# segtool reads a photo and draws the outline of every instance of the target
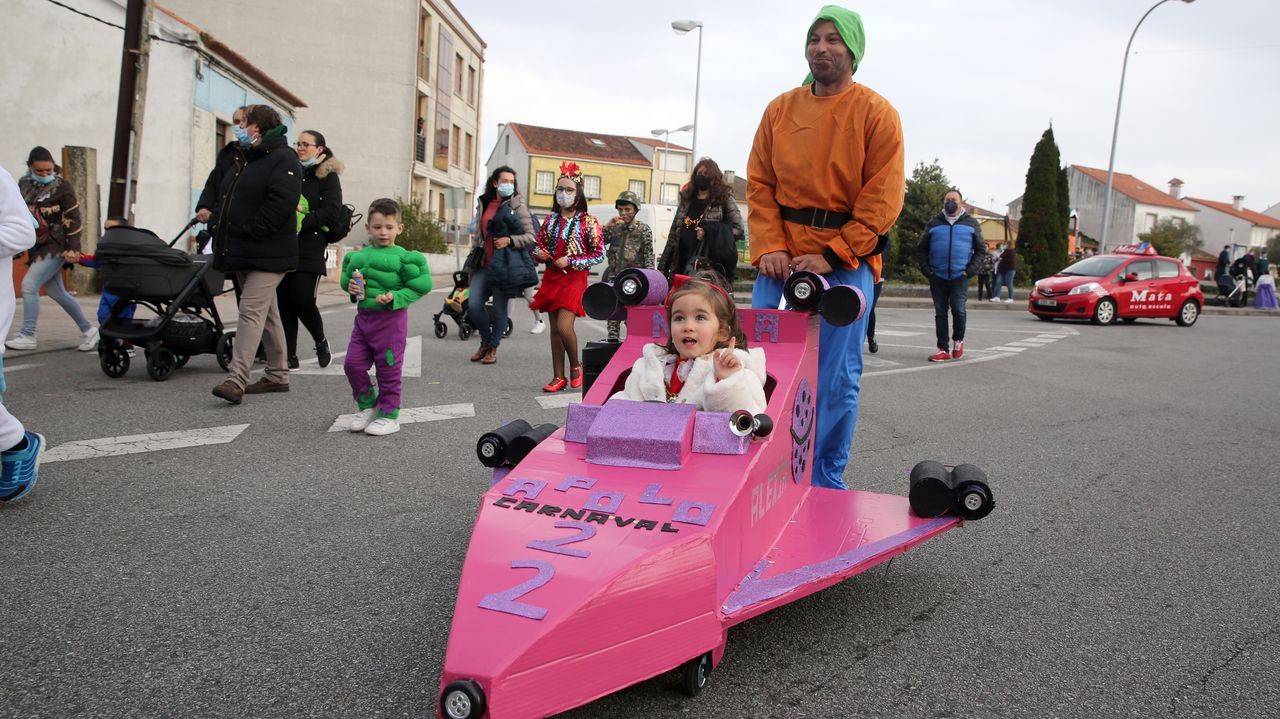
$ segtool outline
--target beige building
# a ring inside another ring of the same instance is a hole
[[[264,71],[307,100],[308,107],[298,113],[295,129],[318,129],[347,168],[342,176],[344,199],[362,213],[371,200],[381,197],[420,197],[425,207],[447,222],[467,223],[475,198],[485,43],[450,0],[321,0],[256,3],[248,14],[244,4],[198,0],[160,0],[162,4],[252,57]]]

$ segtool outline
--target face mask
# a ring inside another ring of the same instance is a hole
[[[710,178],[702,175],[694,175],[694,187],[700,191],[704,191],[709,189],[711,184]]]
[[[947,215],[955,215],[958,209],[958,205],[956,201],[952,200],[945,200],[944,207]]]
[[[511,197],[515,191],[515,187],[513,183],[499,183],[496,187],[498,194],[502,197]]]
[[[319,154],[308,160],[300,160],[302,167],[307,168],[312,166],[318,162],[320,158]]]
[[[28,173],[33,181],[41,185],[50,185],[56,178],[56,173],[45,176],[40,176],[33,173]]]
[[[576,192],[570,191],[557,191],[556,196],[557,201],[562,208],[569,209],[575,205],[576,196]]]
[[[242,145],[248,147],[251,143],[251,138],[247,130],[241,126],[233,126],[232,132],[236,140]]]

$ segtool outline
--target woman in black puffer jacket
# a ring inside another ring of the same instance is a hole
[[[306,328],[314,341],[319,367],[328,367],[331,355],[317,303],[319,280],[327,272],[326,253],[332,233],[343,205],[342,189],[339,177],[344,167],[327,145],[323,134],[314,130],[300,132],[295,146],[297,154],[303,168],[301,197],[298,207],[298,216],[301,220],[298,235],[298,269],[286,275],[277,289],[277,297],[286,340],[289,369],[298,369],[297,337],[299,320]]]
[[[300,201],[302,168],[285,135],[287,129],[274,109],[265,105],[248,105],[241,143],[245,148],[221,179],[217,204],[212,213],[216,218],[213,241],[214,267],[236,275],[241,290],[238,307],[239,318],[227,380],[214,387],[213,394],[234,404],[240,404],[244,395],[289,391],[284,338],[275,291],[285,274],[297,268],[298,252],[296,209]],[[266,377],[249,386],[251,364],[260,340],[266,351]]]

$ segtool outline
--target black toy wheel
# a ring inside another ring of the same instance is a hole
[[[154,381],[165,381],[171,376],[177,365],[176,357],[169,349],[161,347],[148,354],[147,361],[147,373]]]
[[[712,669],[712,654],[708,652],[685,663],[679,668],[680,680],[680,690],[689,697],[697,697],[706,685]]]
[[[955,511],[964,520],[976,520],[987,516],[995,506],[987,474],[980,468],[970,464],[961,464],[951,469],[951,475],[955,488]]]
[[[181,368],[185,366],[188,362],[191,355],[179,353],[175,353],[176,368]]]
[[[510,337],[513,331],[514,327],[512,320],[508,318],[503,336],[505,338]]]
[[[449,719],[478,719],[486,714],[487,708],[487,703],[483,690],[475,681],[468,679],[462,679],[451,683],[445,687],[440,696],[439,707],[441,715]]]
[[[119,378],[126,374],[130,365],[130,358],[125,348],[118,346],[110,346],[100,351],[100,365],[102,370],[108,377]]]
[[[215,346],[215,353],[218,364],[223,371],[228,371],[231,362],[235,333],[235,331],[224,333],[220,336]]]
[[[465,342],[471,335],[473,330],[470,324],[465,324],[460,325],[458,331],[459,338]]]
[[[436,338],[441,339],[445,338],[448,332],[447,327],[444,322],[437,320],[434,324],[434,334]]]

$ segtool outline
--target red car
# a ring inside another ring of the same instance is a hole
[[[1041,320],[1068,319],[1090,319],[1094,324],[1105,325],[1113,323],[1118,317],[1128,323],[1140,318],[1170,318],[1183,327],[1195,324],[1204,302],[1204,295],[1196,279],[1178,259],[1159,256],[1155,249],[1144,243],[1118,247],[1114,253],[1089,257],[1073,264],[1054,275],[1038,281],[1029,299],[1028,310]]]

